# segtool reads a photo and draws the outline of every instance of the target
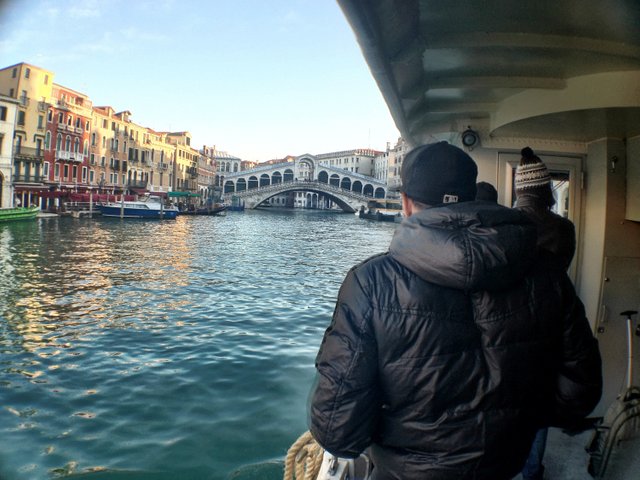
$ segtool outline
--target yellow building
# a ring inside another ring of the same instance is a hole
[[[151,170],[149,180],[148,190],[152,192],[167,192],[171,191],[173,180],[174,160],[176,148],[169,142],[166,132],[157,132],[149,128],[147,130],[147,140],[150,148]]]
[[[185,131],[183,132],[177,132],[167,133],[167,139],[169,143],[175,146],[174,179],[172,186],[172,190],[186,192],[197,193],[198,159],[200,155],[198,151],[191,147],[191,134]]]
[[[0,94],[18,100],[18,105],[13,143],[13,183],[16,194],[24,205],[38,202],[38,194],[43,191],[43,166],[47,108],[51,98],[54,74],[51,72],[26,63],[19,63],[0,70]]]

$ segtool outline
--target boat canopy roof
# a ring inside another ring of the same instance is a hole
[[[412,146],[433,141],[434,136],[463,132],[468,128],[499,137],[520,136],[570,140],[584,142],[607,136],[627,138],[640,134],[640,96],[636,93],[640,80],[640,2],[636,0],[585,1],[577,0],[557,0],[540,6],[539,2],[506,2],[502,0],[461,0],[454,2],[435,0],[337,0],[355,33],[366,60],[403,138]]]

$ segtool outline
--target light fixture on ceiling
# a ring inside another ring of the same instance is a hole
[[[479,137],[477,132],[471,129],[470,125],[462,134],[462,144],[467,148],[471,149],[478,143]]]

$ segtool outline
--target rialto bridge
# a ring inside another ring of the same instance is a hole
[[[385,199],[387,191],[387,185],[371,177],[319,163],[313,155],[302,155],[293,161],[267,165],[235,173],[225,175],[224,182],[224,196],[235,196],[242,200],[247,208],[255,208],[269,198],[289,192],[311,192],[316,193],[333,202],[345,211],[354,212],[373,199]]]

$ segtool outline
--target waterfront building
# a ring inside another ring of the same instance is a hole
[[[90,182],[89,167],[89,142],[91,127],[92,103],[88,96],[58,84],[54,83],[46,112],[46,127],[44,147],[43,182],[47,188],[41,195],[43,209],[59,207],[60,196],[69,192],[86,192]]]
[[[147,127],[147,140],[151,149],[150,158],[150,163],[151,167],[149,177],[149,182],[147,186],[148,191],[153,192],[169,192],[173,183],[175,159],[175,147],[169,143],[166,132],[157,132]]]
[[[116,112],[111,106],[98,106],[93,108],[92,115],[92,129],[90,145],[90,166],[96,171],[93,175],[99,192],[104,193],[121,194],[125,192],[126,175],[128,170],[127,154],[133,140],[128,120],[130,111]]]
[[[200,155],[198,163],[198,191],[201,195],[201,202],[204,203],[208,200],[212,200],[219,199],[222,192],[220,188],[216,188],[217,167],[215,157],[215,146],[208,146],[204,145],[200,151]]]
[[[167,139],[169,143],[175,147],[174,178],[171,190],[192,193],[197,193],[198,160],[199,156],[199,152],[195,149],[191,147],[191,134],[186,131],[181,132],[173,132],[167,133]]]
[[[392,191],[400,188],[400,172],[403,160],[410,149],[406,141],[401,138],[399,138],[395,146],[389,150],[386,182]]]
[[[13,186],[15,195],[20,201],[21,205],[25,206],[39,203],[40,195],[45,189],[43,182],[43,169],[47,106],[52,93],[53,81],[53,73],[24,62],[0,69],[0,94],[18,100],[18,107],[16,112],[13,142]]]
[[[344,169],[353,173],[359,173],[363,175],[369,176],[373,175],[374,158],[383,152],[370,149],[356,149],[344,151],[334,152],[317,155],[316,157],[321,165],[326,165]]]
[[[8,208],[14,206],[14,194],[12,180],[13,139],[14,135],[16,114],[18,109],[18,100],[0,94],[0,208]]]
[[[236,173],[243,170],[254,167],[244,167],[248,163],[239,158],[231,155],[224,151],[217,150],[214,145],[213,158],[216,163],[216,172],[215,187],[222,187],[224,184],[225,173]]]

